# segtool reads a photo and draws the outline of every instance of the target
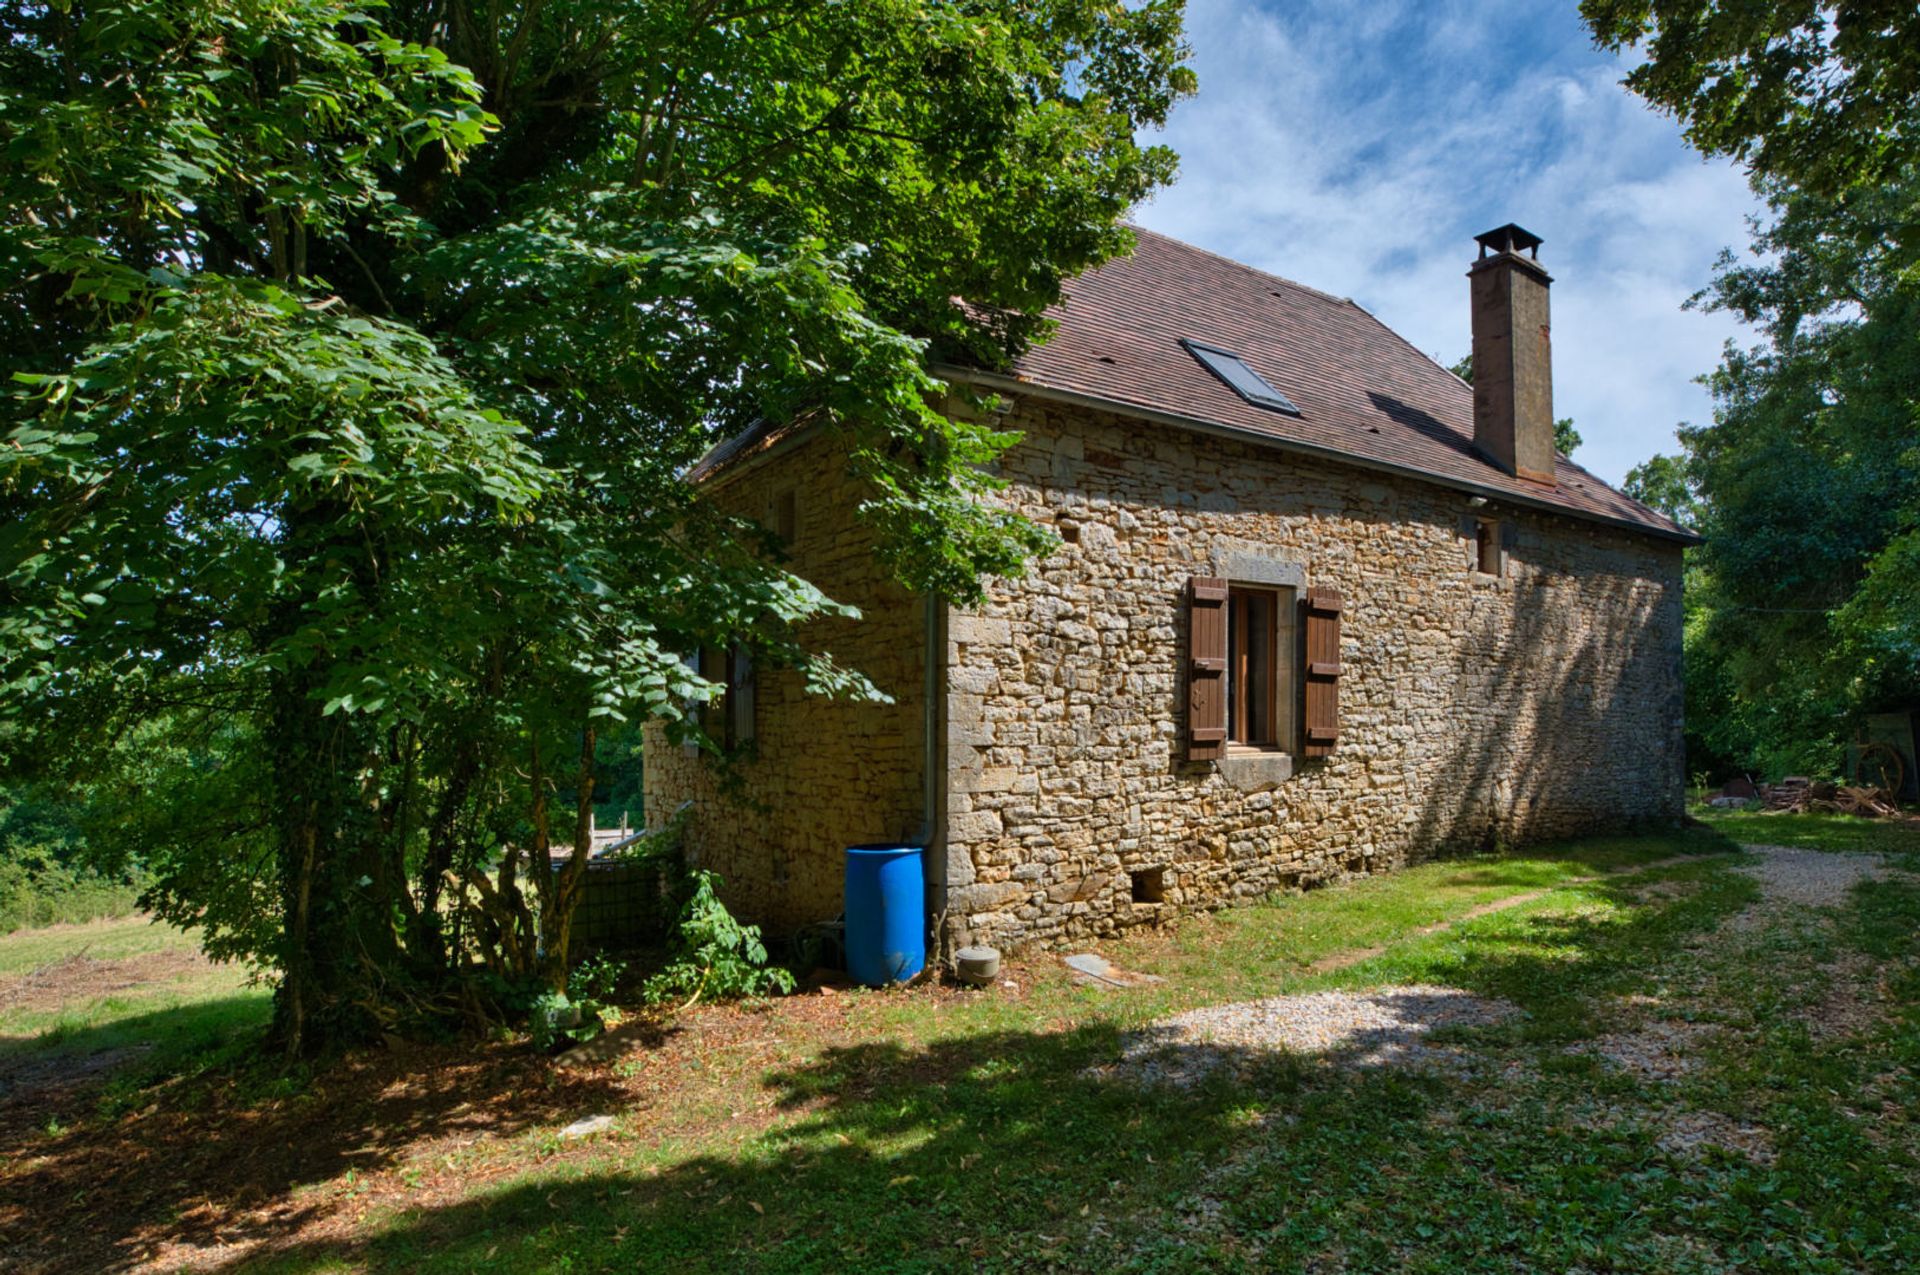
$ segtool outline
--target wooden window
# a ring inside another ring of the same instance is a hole
[[[756,676],[751,654],[743,645],[735,644],[725,648],[711,646],[700,649],[696,670],[704,679],[722,684],[723,693],[706,703],[700,714],[701,728],[716,742],[728,750],[752,742],[756,736]]]
[[[1231,749],[1291,752],[1297,746],[1299,632],[1295,589],[1276,585],[1232,584],[1219,577],[1195,577],[1190,584],[1190,651],[1187,756],[1190,761],[1219,760]]]
[[[1229,588],[1228,741],[1239,746],[1278,749],[1290,746],[1292,695],[1292,590],[1277,588],[1233,585]]]
[[[728,654],[726,692],[726,745],[729,749],[752,743],[756,737],[756,675],[750,651],[743,645],[735,644]]]
[[[1475,568],[1479,573],[1497,576],[1502,574],[1502,547],[1501,524],[1496,520],[1483,518],[1475,520]]]

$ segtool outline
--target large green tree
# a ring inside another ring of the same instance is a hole
[[[1684,456],[1658,459],[1636,472],[1647,496],[1685,509],[1708,537],[1689,579],[1696,595],[1688,630],[1689,681],[1703,690],[1693,724],[1719,758],[1764,769],[1837,768],[1853,715],[1877,704],[1920,699],[1920,694],[1920,430],[1920,9],[1909,3],[1717,3],[1706,0],[1588,0],[1582,7],[1597,37],[1612,48],[1640,42],[1649,56],[1628,77],[1629,85],[1679,118],[1701,150],[1744,160],[1771,212],[1746,257],[1724,256],[1712,284],[1695,303],[1731,312],[1759,329],[1764,340],[1748,348],[1731,346],[1708,382],[1716,401],[1711,424],[1681,431]]]
[[[1920,143],[1920,7],[1907,0],[1582,0],[1581,11],[1597,41],[1611,50],[1640,45],[1646,56],[1627,76],[1628,87],[1681,121],[1689,140],[1704,153],[1728,155],[1746,162],[1752,171],[1814,194],[1831,195],[1896,176],[1910,167]]]
[[[863,679],[807,647],[801,627],[840,606],[785,569],[770,538],[704,503],[683,475],[713,440],[765,419],[839,433],[890,569],[910,587],[964,598],[1044,545],[1037,530],[983,502],[1005,434],[939,413],[928,355],[1001,363],[1038,337],[1062,279],[1127,248],[1123,213],[1173,174],[1172,154],[1135,140],[1191,88],[1176,0],[1122,6],[1091,0],[815,0],[532,3],[128,0],[1,4],[0,367],[15,383],[0,466],[0,689],[10,761],[93,783],[120,839],[142,841],[161,912],[279,974],[277,1033],[291,1052],[364,1036],[418,1014],[495,1011],[505,987],[563,984],[602,724],[650,716],[711,749],[689,707],[715,694],[678,656],[702,644],[737,643],[831,695],[871,693]],[[546,871],[555,842],[576,847],[562,872]]]

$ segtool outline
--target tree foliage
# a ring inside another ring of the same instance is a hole
[[[1827,196],[1901,174],[1913,160],[1920,138],[1920,7],[1904,0],[1582,0],[1581,11],[1599,44],[1612,50],[1639,44],[1648,56],[1626,77],[1629,88],[1681,120],[1689,140],[1704,153],[1729,155],[1747,162],[1755,173],[1789,182],[1794,189]]]
[[[604,727],[651,717],[713,751],[692,712],[718,690],[682,664],[680,651],[734,642],[824,694],[871,694],[863,678],[806,645],[805,624],[846,609],[785,568],[770,536],[713,508],[683,476],[714,440],[766,419],[839,436],[890,568],[908,586],[964,599],[1047,544],[1037,529],[983,501],[1005,433],[939,413],[929,354],[999,364],[1038,338],[1063,278],[1127,248],[1121,215],[1174,172],[1171,153],[1135,140],[1193,86],[1172,0],[1123,7],[1087,0],[478,4],[120,0],[116,3],[2,3],[0,371],[13,380],[0,467],[0,696],[13,764],[102,784],[109,833],[150,846],[156,907],[279,975],[278,1032],[291,1051],[368,1034],[416,1013],[477,1012],[469,969],[561,988]],[[550,873],[549,850],[569,842],[577,852]]]
[[[1589,0],[1582,8],[1602,44],[1644,43],[1650,58],[1629,75],[1628,84],[1679,117],[1702,150],[1743,158],[1771,212],[1746,257],[1726,253],[1699,304],[1733,313],[1761,331],[1761,343],[1730,347],[1708,382],[1716,401],[1712,424],[1681,430],[1682,457],[1657,457],[1630,476],[1634,494],[1698,526],[1708,538],[1690,574],[1688,657],[1690,716],[1716,761],[1763,770],[1838,770],[1854,717],[1877,706],[1920,702],[1920,418],[1920,13],[1910,4],[1618,3]]]

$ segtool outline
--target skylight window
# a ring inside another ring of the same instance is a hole
[[[1184,338],[1181,343],[1197,360],[1250,403],[1295,416],[1301,416],[1301,409],[1268,382],[1239,356],[1229,351]]]

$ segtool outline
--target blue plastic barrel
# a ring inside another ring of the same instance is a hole
[[[925,885],[922,847],[889,843],[847,847],[846,854],[845,895],[845,941],[849,976],[860,985],[878,987],[909,981],[922,970],[925,960]]]

